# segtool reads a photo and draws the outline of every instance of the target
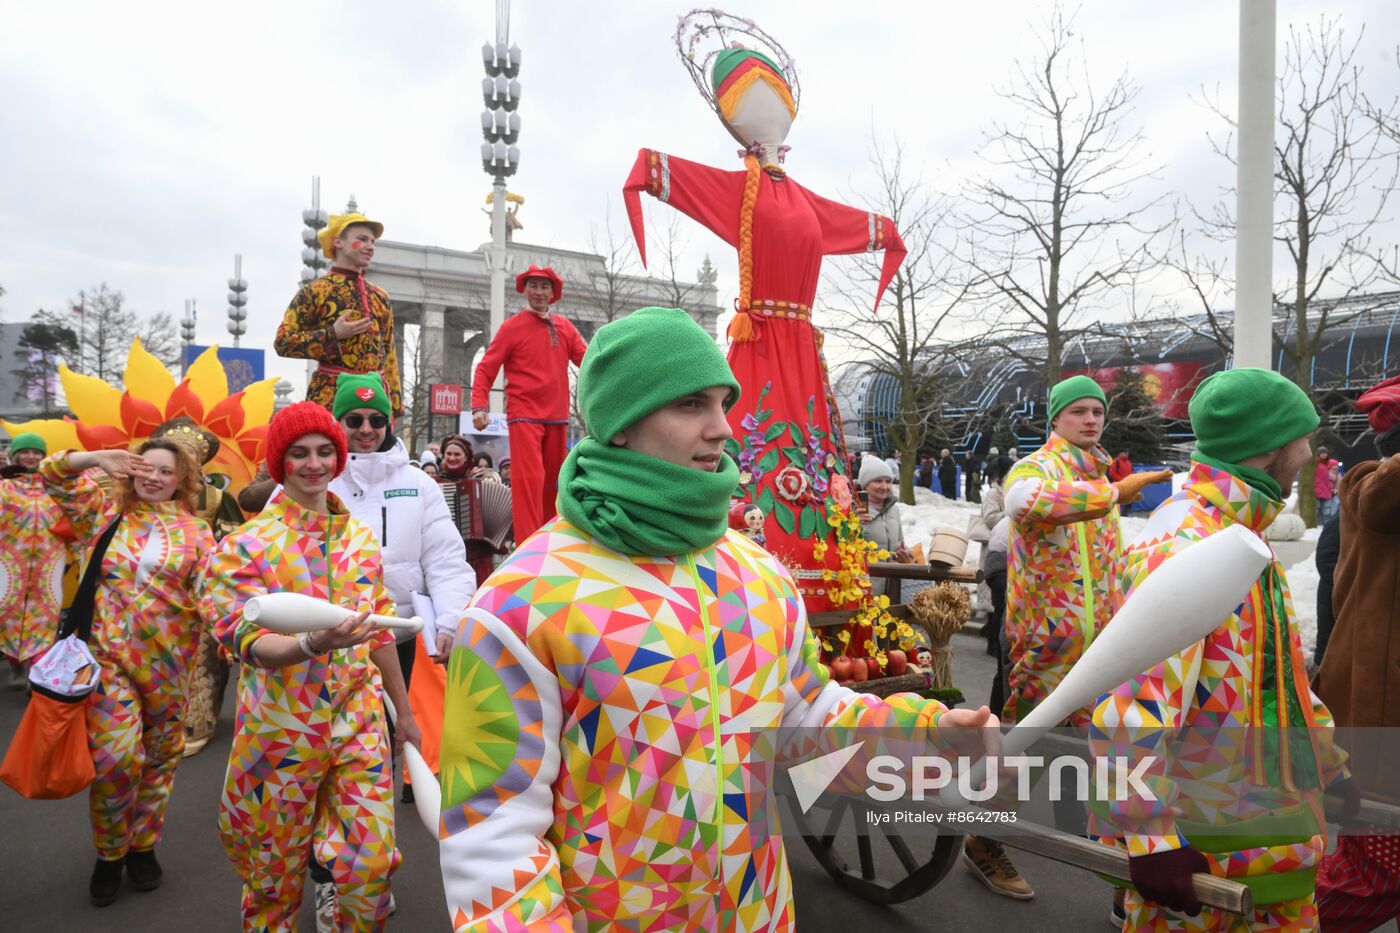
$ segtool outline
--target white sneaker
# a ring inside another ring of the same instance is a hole
[[[391,916],[395,914],[397,910],[396,901],[391,891],[389,899],[388,910],[386,916]]]
[[[335,883],[331,881],[314,884],[314,898],[317,933],[339,933],[340,927],[337,894]]]

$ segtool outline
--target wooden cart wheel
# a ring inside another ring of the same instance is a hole
[[[824,794],[806,815],[801,812],[794,793],[787,793],[790,813],[806,844],[819,863],[840,886],[872,903],[887,905],[904,902],[928,892],[947,875],[961,851],[963,835],[939,828],[931,851],[927,851],[927,843],[911,843],[900,835],[899,828],[891,822],[870,823],[868,813],[893,810],[878,802],[840,794]],[[930,824],[923,824],[927,833],[935,830]]]

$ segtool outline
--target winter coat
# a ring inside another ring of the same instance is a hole
[[[1333,609],[1334,579],[1341,546],[1340,523],[1341,517],[1339,512],[1324,524],[1319,534],[1314,559],[1319,576],[1316,598],[1317,633],[1314,654],[1314,663],[1321,665],[1335,622],[1335,617]]]
[[[1108,473],[1109,479],[1115,483],[1130,476],[1133,472],[1133,465],[1130,459],[1126,457],[1117,457],[1112,462],[1109,468]]]
[[[903,544],[903,536],[901,524],[900,505],[893,493],[886,501],[880,511],[872,516],[870,522],[862,522],[862,537],[892,554]],[[871,577],[871,594],[878,597],[887,593],[890,580],[882,577]]]
[[[0,654],[18,661],[30,660],[48,648],[56,638],[63,598],[63,581],[66,565],[77,556],[73,528],[59,504],[52,499],[37,472],[0,481]]]
[[[1092,808],[1098,817],[1108,816],[1112,831],[1131,857],[1191,846],[1206,854],[1213,872],[1253,886],[1256,904],[1306,897],[1313,888],[1312,872],[1326,848],[1326,833],[1314,814],[1321,788],[1293,788],[1249,746],[1249,739],[1268,727],[1257,708],[1262,699],[1258,683],[1275,675],[1265,656],[1266,574],[1261,576],[1239,607],[1203,640],[1106,694],[1093,713],[1091,739],[1096,754],[1112,760],[1125,748],[1111,740],[1118,727],[1132,727],[1118,739],[1133,742],[1134,765],[1151,760],[1139,773],[1155,800],[1129,793]],[[1124,585],[1129,594],[1173,554],[1231,525],[1242,524],[1261,537],[1284,505],[1210,465],[1194,462],[1184,488],[1157,508],[1125,559]],[[1276,668],[1290,680],[1304,706],[1289,731],[1296,742],[1306,725],[1323,788],[1345,775],[1345,754],[1334,745],[1329,711],[1308,688],[1301,645],[1284,583],[1285,651]],[[1192,822],[1210,827],[1192,831]],[[1275,560],[1272,572],[1284,574]]]
[[[345,470],[328,486],[354,518],[370,528],[380,546],[385,586],[403,618],[415,615],[413,593],[431,597],[437,630],[455,631],[476,586],[475,572],[466,563],[463,539],[448,509],[437,480],[409,464],[406,448],[400,438],[388,451],[349,454]],[[411,633],[399,639],[405,642],[413,637]]]
[[[1333,476],[1333,470],[1341,466],[1340,461],[1330,458],[1326,460],[1315,460],[1314,489],[1317,500],[1324,500],[1333,498],[1336,494],[1336,481]]]
[[[1335,623],[1317,682],[1317,691],[1327,703],[1339,725],[1350,727],[1400,727],[1400,457],[1360,463],[1347,472],[1340,487],[1342,545],[1334,578],[1333,604]],[[1374,742],[1353,747],[1352,771],[1368,793],[1400,806],[1400,794],[1395,790],[1400,770],[1400,748],[1393,742]]]
[[[440,859],[452,927],[458,931],[560,930],[565,931],[663,930],[679,933],[735,933],[794,930],[794,904],[783,842],[773,818],[772,752],[759,741],[759,730],[895,726],[935,731],[943,706],[905,693],[883,700],[838,686],[827,678],[796,587],[779,560],[734,530],[712,546],[675,558],[632,557],[618,553],[558,517],[528,539],[479,590],[459,631],[449,666],[445,721],[461,725],[443,736]]]
[[[1043,447],[1018,462],[1004,481],[1006,512],[1012,519],[1008,567],[1006,630],[1011,634],[1009,692],[1003,718],[1013,721],[1047,697],[1115,612],[1120,602],[1118,577],[1121,565],[1120,532],[1116,490],[1104,476],[1110,459],[1102,449],[1085,450],[1052,433]],[[1089,711],[1083,710],[1069,721],[1075,725],[1086,724]]]

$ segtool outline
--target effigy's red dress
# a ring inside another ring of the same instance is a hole
[[[748,318],[731,344],[727,357],[743,395],[729,416],[735,435],[729,451],[740,464],[744,497],[764,509],[766,547],[793,571],[809,612],[848,607],[854,602],[836,578],[839,562],[834,523],[849,516],[849,461],[817,331],[809,320],[824,255],[885,251],[876,304],[906,254],[904,245],[891,219],[815,195],[787,176],[760,171],[751,227],[751,288],[747,308],[735,309]],[[643,148],[624,187],[624,200],[644,263],[645,245],[639,194],[643,191],[683,212],[742,252],[742,204],[749,172],[723,170]]]

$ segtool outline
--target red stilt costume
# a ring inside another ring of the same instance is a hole
[[[489,410],[489,391],[503,366],[506,379],[506,404],[512,471],[511,493],[515,541],[521,542],[556,514],[557,479],[565,456],[570,393],[568,375],[568,363],[580,364],[587,345],[569,320],[555,313],[540,314],[523,309],[505,321],[488,346],[472,377],[472,409],[475,413]],[[552,305],[562,297],[563,279],[551,268],[532,265],[515,279],[517,292],[524,293],[527,278],[547,278],[553,285]]]
[[[681,58],[728,129],[745,146],[743,171],[725,171],[649,149],[641,149],[623,190],[626,208],[644,263],[645,249],[640,195],[643,191],[701,223],[740,251],[740,288],[727,359],[744,392],[729,416],[736,437],[729,451],[740,463],[745,499],[764,509],[766,546],[792,570],[809,612],[848,607],[863,598],[864,551],[853,561],[849,552],[860,531],[849,532],[850,489],[844,437],[821,350],[821,336],[809,319],[824,255],[885,251],[876,304],[905,256],[905,247],[891,219],[832,201],[803,188],[778,165],[787,147],[781,144],[795,115],[800,88],[780,49],[764,35],[750,32],[777,50],[773,57],[747,48],[727,48],[704,58],[683,48]],[[851,654],[874,653],[863,650],[859,638]]]

